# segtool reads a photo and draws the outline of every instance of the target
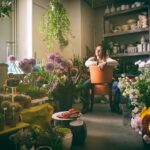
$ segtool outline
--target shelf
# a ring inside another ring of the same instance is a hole
[[[150,52],[140,52],[138,53],[122,53],[114,55],[114,53],[112,56],[113,58],[118,57],[127,57],[131,56],[129,57],[139,56],[150,55]]]
[[[132,8],[125,10],[121,10],[123,11],[115,12],[110,14],[106,14],[105,13],[104,18],[107,18],[120,15],[134,12],[141,10],[148,9],[148,6],[142,6],[140,7]]]
[[[143,28],[135,30],[129,30],[125,32],[121,32],[111,33],[104,34],[104,37],[111,37],[124,35],[133,34],[143,32],[148,32],[149,30],[148,26],[147,28]]]

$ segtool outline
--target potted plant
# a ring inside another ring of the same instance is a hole
[[[55,150],[57,150],[61,149],[60,136],[51,128],[45,129],[41,127],[38,125],[33,125],[32,128],[33,138],[35,141],[35,143],[34,144],[37,149],[39,148],[39,149],[44,146],[45,147],[51,147]]]
[[[70,150],[72,143],[73,136],[71,130],[69,128],[57,127],[56,126],[55,131],[58,132],[56,133],[60,135],[61,139],[62,150]]]
[[[52,44],[56,41],[58,41],[60,45],[61,48],[63,48],[68,45],[68,36],[70,32],[70,21],[67,14],[66,10],[63,5],[60,1],[61,0],[51,0],[48,6],[48,8],[45,14],[43,15],[41,23],[41,31],[43,34],[43,40],[47,42],[47,46],[49,50],[52,48]]]
[[[3,101],[1,104],[1,108],[4,112],[5,109],[5,121],[6,125],[8,125],[12,127],[16,126],[16,123],[20,122],[19,121],[19,116],[21,109],[22,111],[22,106],[21,105],[17,103],[13,103],[9,101]]]
[[[29,108],[31,105],[31,97],[27,95],[22,94],[18,94],[20,95],[16,95],[14,98],[14,101],[18,103],[24,108]]]
[[[31,128],[27,128],[23,130],[22,129],[18,131],[14,134],[10,135],[9,139],[10,137],[10,141],[11,139],[13,141],[18,149],[23,149],[24,148],[29,149],[33,146],[35,142],[33,137]]]

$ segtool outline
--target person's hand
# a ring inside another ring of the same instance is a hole
[[[106,65],[106,62],[101,62],[103,63],[99,63],[98,65],[101,70],[103,70]]]

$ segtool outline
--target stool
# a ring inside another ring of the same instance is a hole
[[[86,138],[87,134],[87,130],[85,122],[84,122],[80,120],[74,120],[76,121],[72,121],[69,123],[71,131],[72,131],[73,137],[73,143],[72,141],[73,145],[79,145],[83,144]]]

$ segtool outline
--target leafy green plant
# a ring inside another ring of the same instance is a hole
[[[62,137],[66,136],[67,134],[71,133],[71,130],[69,128],[61,127],[57,127],[54,129],[56,133],[57,133]]]
[[[0,3],[0,18],[3,17],[11,15],[10,14],[11,11],[12,13],[12,6],[13,0],[2,0]]]
[[[44,38],[42,39],[47,42],[47,46],[49,50],[52,48],[52,44],[56,41],[58,41],[60,45],[60,48],[63,48],[68,45],[68,36],[70,32],[70,21],[67,14],[66,10],[63,5],[64,4],[60,3],[60,0],[51,0],[48,6],[47,12],[43,15],[41,23],[41,30],[43,34]]]

